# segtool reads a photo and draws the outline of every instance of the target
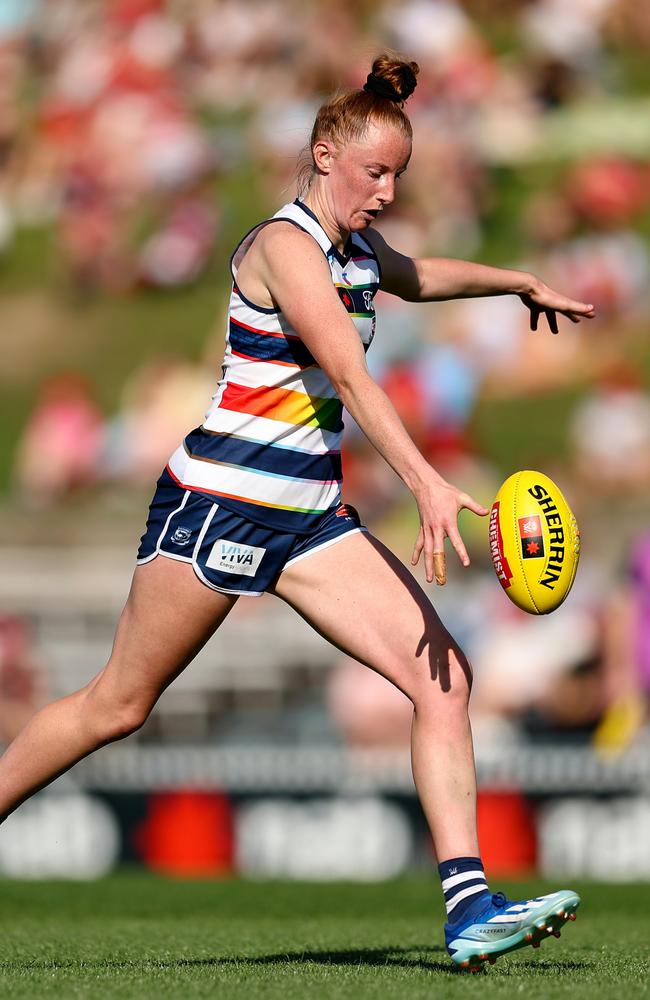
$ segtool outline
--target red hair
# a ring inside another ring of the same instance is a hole
[[[308,149],[304,152],[298,173],[298,187],[301,194],[308,188],[315,171],[312,151],[318,140],[327,139],[340,146],[363,138],[370,122],[383,126],[396,128],[412,140],[412,126],[403,108],[405,102],[415,89],[419,67],[417,63],[406,60],[399,56],[383,53],[374,60],[371,72],[363,89],[348,91],[335,95],[319,109],[312,130]]]

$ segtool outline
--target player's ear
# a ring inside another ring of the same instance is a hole
[[[330,140],[324,139],[319,139],[314,145],[312,149],[313,160],[317,170],[323,174],[329,174],[331,170],[333,160],[336,152],[334,144]]]

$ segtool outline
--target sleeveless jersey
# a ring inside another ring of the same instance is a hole
[[[334,285],[367,351],[375,331],[374,296],[380,284],[380,267],[372,247],[359,233],[351,234],[343,255],[334,247],[313,212],[298,199],[252,229],[238,245],[231,259],[233,282],[229,305],[223,372],[204,423],[189,434],[169,460],[168,470],[182,487],[212,496],[219,504],[259,524],[289,532],[310,533],[327,511],[340,503],[342,474],[341,464],[342,406],[330,381],[279,309],[260,307],[245,297],[237,284],[237,267],[260,229],[276,221],[287,221],[311,235],[321,248],[329,264]]]

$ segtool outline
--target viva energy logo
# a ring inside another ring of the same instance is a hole
[[[222,538],[215,542],[206,561],[206,566],[220,571],[238,575],[254,576],[259,566],[266,549],[262,547],[255,547]]]

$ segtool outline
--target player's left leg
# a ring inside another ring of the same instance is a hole
[[[580,900],[572,893],[512,904],[499,895],[490,897],[480,862],[476,820],[476,779],[468,706],[472,672],[466,657],[443,625],[428,598],[409,571],[383,544],[365,532],[342,536],[333,546],[313,551],[285,568],[272,591],[296,609],[312,626],[337,647],[386,677],[411,699],[414,707],[411,750],[414,781],[433,839],[450,917],[445,929],[450,953],[455,962],[469,968],[528,942],[536,944],[573,913]]]

